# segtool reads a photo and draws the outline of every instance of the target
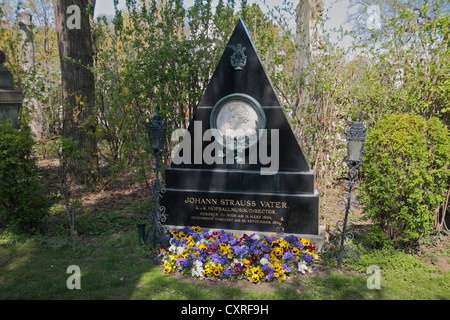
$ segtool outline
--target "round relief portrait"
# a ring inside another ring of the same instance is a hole
[[[215,106],[211,114],[211,127],[215,137],[221,144],[233,149],[236,144],[235,140],[245,143],[246,148],[255,143],[259,138],[259,130],[265,128],[265,114],[259,103],[253,98],[247,95],[241,94],[232,94],[221,99]]]

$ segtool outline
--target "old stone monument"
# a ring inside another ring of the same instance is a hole
[[[198,106],[188,129],[184,132],[172,155],[172,163],[165,173],[166,189],[161,201],[166,226],[172,227],[193,226],[198,225],[205,229],[232,230],[239,233],[278,233],[303,235],[319,243],[324,236],[319,235],[319,195],[314,186],[314,175],[296,139],[259,58],[244,23],[240,20],[231,36],[223,55]]]
[[[4,52],[0,50],[0,122],[5,121],[10,121],[15,129],[19,129],[18,117],[19,119],[19,111],[22,105],[23,100],[23,96],[21,92],[14,89],[13,77],[7,68],[3,66],[3,63],[6,62],[6,56]]]
[[[33,28],[32,21],[32,16],[30,10],[21,10],[18,15],[19,28],[21,52],[20,61],[23,69],[27,72],[34,72],[35,65],[34,42],[32,28]],[[25,98],[24,103],[31,110],[31,120],[29,124],[35,140],[41,140],[43,133],[43,117],[40,105],[36,98]]]

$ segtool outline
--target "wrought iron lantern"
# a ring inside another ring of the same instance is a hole
[[[326,246],[331,246],[334,252],[334,248],[338,249],[337,254],[338,269],[341,269],[344,256],[356,256],[359,260],[359,252],[352,247],[354,246],[345,241],[353,239],[353,232],[350,227],[347,227],[348,217],[352,204],[356,204],[352,191],[355,184],[356,172],[362,163],[362,155],[364,151],[364,146],[366,131],[367,130],[363,123],[359,121],[359,112],[356,121],[353,121],[349,129],[345,132],[347,136],[347,153],[348,155],[347,164],[350,170],[349,175],[349,188],[348,192],[344,194],[338,204],[344,207],[343,212],[345,212],[344,219],[343,221],[338,221],[334,234],[338,238],[324,244],[321,249],[321,254],[324,254],[324,250]]]
[[[359,120],[359,113],[357,114],[357,120],[352,122],[351,127],[346,131],[347,139],[347,152],[348,156],[347,163],[350,169],[356,170],[362,163],[362,156],[364,149],[364,145],[366,130],[363,124]]]
[[[348,156],[347,163],[350,169],[349,178],[349,190],[347,196],[347,201],[345,207],[345,213],[341,236],[340,248],[338,258],[338,267],[340,270],[344,255],[349,255],[348,251],[352,250],[354,251],[350,245],[345,246],[345,241],[349,234],[353,237],[352,233],[348,233],[347,226],[347,222],[350,209],[352,202],[352,190],[355,183],[355,175],[356,171],[362,163],[362,156],[364,149],[364,144],[366,132],[366,129],[363,124],[359,120],[359,112],[358,112],[356,121],[353,121],[350,128],[346,131],[347,139],[347,146]],[[359,254],[356,250],[356,254],[359,259]]]
[[[160,206],[161,193],[165,192],[164,185],[161,185],[159,175],[162,171],[161,166],[161,159],[165,144],[167,128],[167,124],[164,120],[162,116],[158,111],[150,122],[143,122],[147,132],[150,145],[150,150],[155,160],[155,165],[153,169],[155,174],[155,178],[152,184],[151,192],[155,200],[155,205],[150,209],[149,218],[153,223],[153,228],[149,228],[149,230],[145,233],[145,224],[138,224],[138,235],[140,244],[145,243],[147,240],[151,231],[153,231],[153,245],[155,245],[161,235],[165,231],[165,227],[163,224],[166,219],[165,207]]]
[[[166,137],[167,125],[162,116],[158,111],[150,122],[145,122],[145,126],[147,131],[151,149],[152,154],[155,155],[162,151],[164,147]]]

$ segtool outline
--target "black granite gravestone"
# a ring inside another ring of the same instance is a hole
[[[308,235],[319,235],[319,194],[314,188],[314,175],[292,131],[255,49],[244,23],[240,20],[235,29],[185,134],[170,168],[165,171],[166,190],[161,201],[167,215],[166,226],[198,225],[205,228],[267,233],[275,233],[283,228],[285,233]],[[210,153],[214,161],[206,159]]]

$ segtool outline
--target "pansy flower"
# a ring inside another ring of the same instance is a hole
[[[229,276],[231,275],[231,272],[229,268],[228,267],[224,268],[223,273],[223,274],[228,277]]]
[[[166,265],[164,268],[163,272],[167,274],[171,272],[172,268],[170,265]]]
[[[259,275],[257,274],[253,274],[251,278],[251,282],[256,283],[259,281]]]
[[[293,258],[294,254],[294,253],[290,251],[288,251],[285,253],[284,254],[282,258],[285,260],[288,260]]]
[[[273,253],[277,256],[282,256],[280,255],[284,252],[283,251],[281,248],[278,247],[273,249]]]
[[[234,272],[235,275],[236,273],[236,275],[241,273],[242,269],[241,270],[241,265],[242,264],[238,263],[236,264],[235,264],[233,273]]]

